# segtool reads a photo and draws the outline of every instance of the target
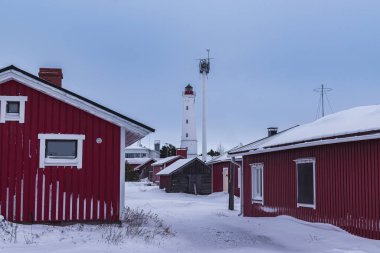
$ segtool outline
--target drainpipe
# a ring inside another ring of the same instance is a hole
[[[235,161],[235,159],[234,155],[231,159],[231,163],[239,167],[240,169],[240,177],[241,181],[240,190],[240,202],[241,204],[239,216],[242,216],[243,214],[244,206],[243,189],[243,167],[242,169],[243,161],[242,159],[242,165],[241,165]]]

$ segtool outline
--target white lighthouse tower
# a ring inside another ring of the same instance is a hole
[[[181,148],[187,148],[188,159],[189,158],[197,157],[197,139],[196,132],[195,109],[195,93],[192,86],[189,84],[185,87],[185,91],[183,93],[183,112],[182,127]]]

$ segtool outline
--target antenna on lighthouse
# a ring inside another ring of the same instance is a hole
[[[317,111],[316,118],[320,118],[319,117],[320,114],[322,118],[323,117],[325,116],[325,101],[327,100],[331,112],[333,112],[333,110],[331,106],[331,104],[327,95],[327,93],[332,91],[332,88],[325,87],[323,83],[320,88],[318,88],[314,89],[314,91],[319,93],[320,95]]]
[[[202,159],[205,163],[207,159],[207,140],[206,121],[206,93],[207,77],[210,71],[210,59],[209,55],[210,53],[210,49],[207,49],[207,59],[199,59],[199,69],[202,79]]]

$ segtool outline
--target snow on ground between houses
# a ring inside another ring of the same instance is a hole
[[[105,237],[110,234],[116,235],[121,228],[114,226],[84,225],[61,226],[33,225],[17,225],[17,239],[16,243],[0,240],[0,252],[158,252],[260,252],[266,253],[283,252],[315,252],[338,253],[348,252],[352,253],[375,252],[380,252],[380,241],[370,240],[354,236],[336,227],[327,224],[309,223],[286,216],[282,216],[274,218],[251,218],[238,216],[239,211],[227,211],[228,196],[223,193],[217,193],[207,196],[198,196],[186,194],[169,194],[155,186],[149,186],[144,182],[126,184],[126,203],[133,210],[139,210],[143,209],[145,214],[149,214],[153,222],[148,226],[147,231],[160,233],[165,230],[166,226],[170,226],[169,233],[164,235],[160,234],[150,240],[146,240],[143,235],[125,238],[123,242],[117,244],[109,243]],[[0,232],[1,238],[7,238],[5,234]],[[157,218],[149,213],[150,211],[157,214]],[[238,198],[235,206],[239,207]],[[153,231],[151,227],[157,227]],[[162,219],[163,224],[159,224]]]

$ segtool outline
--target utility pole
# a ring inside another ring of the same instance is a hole
[[[199,59],[199,70],[202,77],[202,159],[205,163],[207,159],[207,141],[206,120],[206,97],[207,77],[208,76],[210,69],[210,60],[209,55],[210,49],[206,49],[208,54],[207,59]]]
[[[330,110],[332,111],[332,109],[329,101],[327,95],[328,91],[329,92],[333,90],[330,88],[325,87],[323,83],[321,86],[321,88],[318,88],[314,89],[314,91],[320,93],[320,98],[318,107],[317,111],[317,115],[316,118],[318,118],[320,107],[321,109],[321,116],[324,117],[325,115],[325,100],[326,98],[330,106]]]
[[[229,210],[234,210],[234,198],[235,180],[235,159],[234,157],[230,158],[232,159],[230,171],[229,180]]]

